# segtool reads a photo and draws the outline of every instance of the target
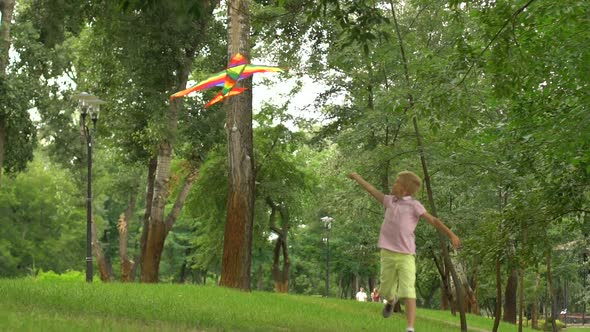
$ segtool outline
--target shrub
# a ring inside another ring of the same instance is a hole
[[[56,281],[79,282],[85,282],[85,273],[78,271],[72,270],[68,270],[62,274],[58,274],[50,270],[46,272],[40,271],[34,279],[40,281]]]
[[[548,318],[547,322],[544,320],[539,320],[538,323],[539,328],[544,331],[551,331],[552,329],[551,318]],[[556,320],[557,329],[560,330],[564,328],[565,326],[565,324],[559,320]]]

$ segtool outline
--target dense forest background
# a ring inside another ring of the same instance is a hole
[[[255,193],[251,258],[250,289],[326,296],[326,270],[329,263],[329,296],[351,298],[361,286],[368,290],[378,285],[379,255],[376,242],[384,211],[345,175],[355,171],[386,193],[399,171],[412,170],[425,179],[425,186],[417,198],[460,236],[463,249],[448,253],[453,266],[444,258],[449,248],[425,222],[416,228],[418,304],[430,308],[453,308],[462,303],[465,310],[490,316],[501,310],[505,320],[515,322],[519,307],[529,316],[562,310],[585,313],[590,294],[590,2],[581,0],[475,1],[251,0],[248,5],[252,61],[290,69],[273,80],[277,86],[288,80],[297,82],[282,103],[266,103],[264,97],[273,93],[272,85],[255,84],[252,91],[263,103],[253,114]],[[207,91],[171,104],[167,98],[173,93],[224,68],[228,61],[226,1],[102,0],[91,1],[3,0],[0,57],[0,277],[21,277],[47,271],[85,270],[86,150],[75,93],[88,90],[105,101],[94,134],[93,205],[96,268],[103,281],[132,280],[215,284],[221,277],[228,188],[228,151],[224,107],[201,108],[216,93]],[[157,219],[165,226],[159,234],[164,250],[140,247],[150,220]],[[314,100],[294,100],[308,77],[325,88]],[[465,291],[456,293],[458,278]],[[331,217],[330,228],[321,220]]]

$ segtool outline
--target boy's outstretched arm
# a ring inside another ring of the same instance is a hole
[[[459,238],[446,226],[437,218],[433,216],[427,212],[426,212],[420,216],[423,217],[433,226],[439,231],[445,234],[450,240],[454,248],[457,249],[460,247],[461,243]]]
[[[356,181],[368,192],[381,204],[383,204],[384,197],[385,195],[374,187],[369,183],[362,178],[361,176],[354,172],[347,175],[350,179],[352,179]]]

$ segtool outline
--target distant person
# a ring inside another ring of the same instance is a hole
[[[377,288],[374,288],[371,294],[371,298],[372,302],[379,302],[380,300],[380,296],[378,291]]]
[[[360,302],[366,302],[367,300],[367,294],[365,292],[363,287],[361,287],[359,291],[356,294],[356,300]]]
[[[415,257],[415,229],[420,217],[424,219],[438,230],[448,236],[454,248],[458,249],[460,245],[460,239],[438,219],[427,212],[420,202],[413,197],[421,187],[422,181],[417,175],[411,172],[406,171],[399,173],[393,185],[391,195],[386,195],[375,188],[356,173],[351,173],[347,176],[357,182],[380,203],[385,207],[384,217],[379,236],[378,246],[381,250],[381,262],[380,285],[379,290],[383,298],[387,300],[382,312],[384,318],[391,317],[396,298],[405,300],[405,313],[407,324],[407,332],[414,332],[414,326],[416,311],[416,301],[415,280],[416,276]]]

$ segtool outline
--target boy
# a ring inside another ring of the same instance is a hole
[[[393,185],[391,195],[386,195],[375,188],[356,173],[351,173],[347,176],[356,181],[370,194],[385,207],[385,214],[379,237],[378,246],[381,250],[380,295],[388,301],[382,312],[384,319],[392,315],[395,297],[404,299],[407,325],[407,332],[414,332],[414,325],[416,310],[415,273],[415,236],[414,231],[420,217],[422,217],[439,231],[448,236],[454,248],[458,249],[460,245],[460,239],[438,219],[427,212],[420,202],[412,197],[420,189],[422,181],[416,174],[408,171],[399,173]]]

